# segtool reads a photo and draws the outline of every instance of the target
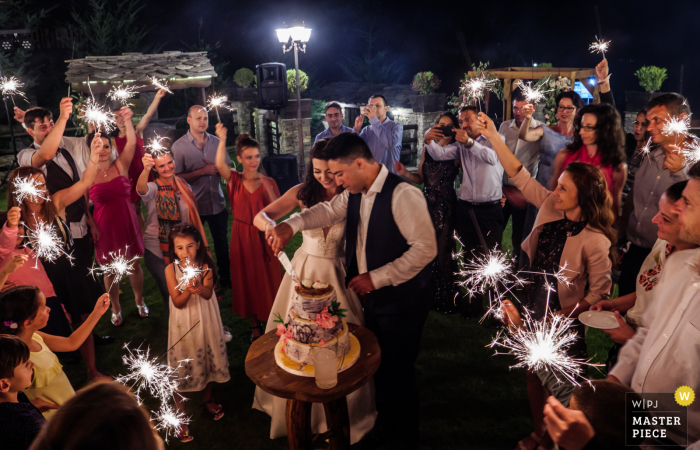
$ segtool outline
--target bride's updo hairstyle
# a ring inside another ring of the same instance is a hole
[[[310,152],[310,157],[304,181],[298,192],[297,197],[307,209],[319,203],[325,200],[325,190],[319,181],[315,178],[314,174],[313,159],[318,159],[326,161],[329,159],[325,156],[325,149],[331,138],[324,138],[315,143]]]

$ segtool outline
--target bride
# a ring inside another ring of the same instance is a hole
[[[345,220],[328,228],[303,231],[303,243],[296,252],[291,262],[300,279],[320,280],[334,285],[341,308],[348,310],[345,318],[348,323],[364,325],[363,311],[359,300],[354,292],[345,288],[344,246],[345,242]],[[343,190],[336,185],[327,163],[323,158],[323,151],[329,139],[322,139],[315,144],[310,152],[311,159],[304,182],[290,189],[280,198],[263,209],[254,219],[254,225],[263,232],[270,223],[263,217],[263,213],[273,220],[278,220],[297,207],[308,208],[320,202],[329,201]],[[356,443],[373,428],[376,417],[373,382],[371,381],[347,397],[351,428],[351,444]],[[253,407],[269,414],[272,419],[270,434],[271,439],[286,436],[286,400],[275,397],[256,387]],[[274,319],[278,313],[284,319],[290,309],[294,288],[294,284],[289,274],[285,274],[276,297],[267,323],[266,332],[276,329]],[[323,433],[327,428],[322,404],[314,404],[312,410],[312,433]]]

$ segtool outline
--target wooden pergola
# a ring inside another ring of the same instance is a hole
[[[589,86],[588,79],[596,76],[595,69],[575,68],[550,68],[528,67],[505,67],[507,68],[491,69],[483,71],[503,80],[503,85],[505,97],[503,108],[503,114],[504,120],[510,120],[512,117],[512,106],[511,97],[512,93],[517,87],[515,81],[519,79],[522,80],[536,80],[551,75],[568,77],[572,82],[572,90],[576,80],[582,81],[583,86],[590,92],[593,97],[593,103],[600,103],[599,90],[599,85]],[[476,71],[469,71],[468,75],[474,77],[478,75]]]

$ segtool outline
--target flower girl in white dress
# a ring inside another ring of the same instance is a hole
[[[320,280],[335,286],[341,309],[347,309],[345,320],[349,323],[364,325],[362,306],[356,294],[345,287],[344,249],[345,243],[345,220],[329,228],[303,231],[303,243],[296,252],[291,262],[300,279]],[[311,151],[311,159],[304,182],[290,189],[281,198],[269,205],[254,218],[254,225],[262,231],[270,226],[263,213],[273,220],[278,220],[297,207],[307,208],[324,201],[329,201],[343,190],[336,185],[333,174],[329,171],[327,161],[323,159],[323,151],[329,139],[322,139],[315,144]],[[373,382],[371,381],[347,397],[351,428],[351,444],[356,443],[373,428],[376,417]],[[256,387],[253,407],[269,414],[272,419],[270,435],[272,439],[286,436],[286,400],[275,397]],[[274,320],[278,313],[284,319],[290,309],[294,290],[294,283],[289,274],[285,274],[274,302],[266,328],[266,332],[276,329],[277,325]],[[314,403],[312,410],[312,433],[321,433],[327,429],[323,405]]]

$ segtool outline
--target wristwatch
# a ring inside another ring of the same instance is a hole
[[[466,148],[471,148],[474,144],[474,140],[472,138],[468,138],[468,140],[466,144],[464,144]]]

